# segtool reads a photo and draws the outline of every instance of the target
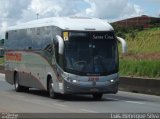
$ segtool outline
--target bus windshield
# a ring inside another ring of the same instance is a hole
[[[105,75],[115,73],[118,71],[118,63],[117,42],[113,32],[112,33],[104,32],[86,32],[82,33],[73,32],[69,33],[69,40],[67,41],[65,41],[65,47],[64,51],[65,51],[64,57],[65,61],[65,70],[70,73],[76,74],[87,75],[93,74],[94,75]]]

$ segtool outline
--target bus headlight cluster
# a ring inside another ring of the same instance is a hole
[[[73,83],[76,83],[78,81],[74,79],[70,79],[69,81]]]
[[[119,79],[117,77],[113,79],[110,79],[110,82],[113,83],[117,81]]]
[[[77,83],[77,80],[75,79],[67,78],[68,81],[73,83]]]
[[[113,79],[110,80],[111,84],[112,83],[116,81]]]
[[[117,78],[113,79],[111,79],[106,81],[106,84],[115,83],[117,80]]]

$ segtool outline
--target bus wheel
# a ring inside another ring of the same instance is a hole
[[[94,99],[99,100],[102,98],[103,94],[101,93],[95,93],[93,94],[92,94]]]
[[[14,85],[16,93],[17,92],[19,92],[23,91],[23,87],[19,85],[19,78],[18,73],[16,73],[14,79]]]
[[[55,99],[57,98],[57,93],[55,93],[53,87],[53,83],[51,79],[49,81],[48,93],[49,91],[49,97]]]

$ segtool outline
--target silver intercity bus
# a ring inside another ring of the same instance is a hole
[[[115,94],[118,90],[118,84],[119,80],[118,69],[119,64],[118,59],[118,55],[117,38],[114,33],[113,27],[105,21],[98,19],[94,18],[90,18],[64,17],[62,18],[56,17],[54,18],[48,18],[36,20],[15,26],[9,27],[6,33],[5,44],[5,64],[6,76],[5,78],[7,82],[14,85],[16,91],[26,91],[30,88],[36,88],[48,91],[51,98],[56,98],[58,94],[92,94],[95,99],[101,99],[103,94],[107,93],[111,93]]]

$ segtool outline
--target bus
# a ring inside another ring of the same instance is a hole
[[[25,23],[22,23],[18,25],[9,27],[5,35],[5,79],[8,83],[13,84],[16,92],[23,91],[27,91],[31,88],[36,88],[42,90],[48,91],[49,97],[53,98],[57,98],[58,94],[91,94],[94,99],[101,99],[103,95],[109,93],[116,94],[118,90],[119,78],[118,70],[119,66],[118,52],[118,48],[117,44],[118,40],[115,35],[113,27],[107,22],[103,20],[97,18],[63,17],[54,17],[50,18],[39,19]]]

